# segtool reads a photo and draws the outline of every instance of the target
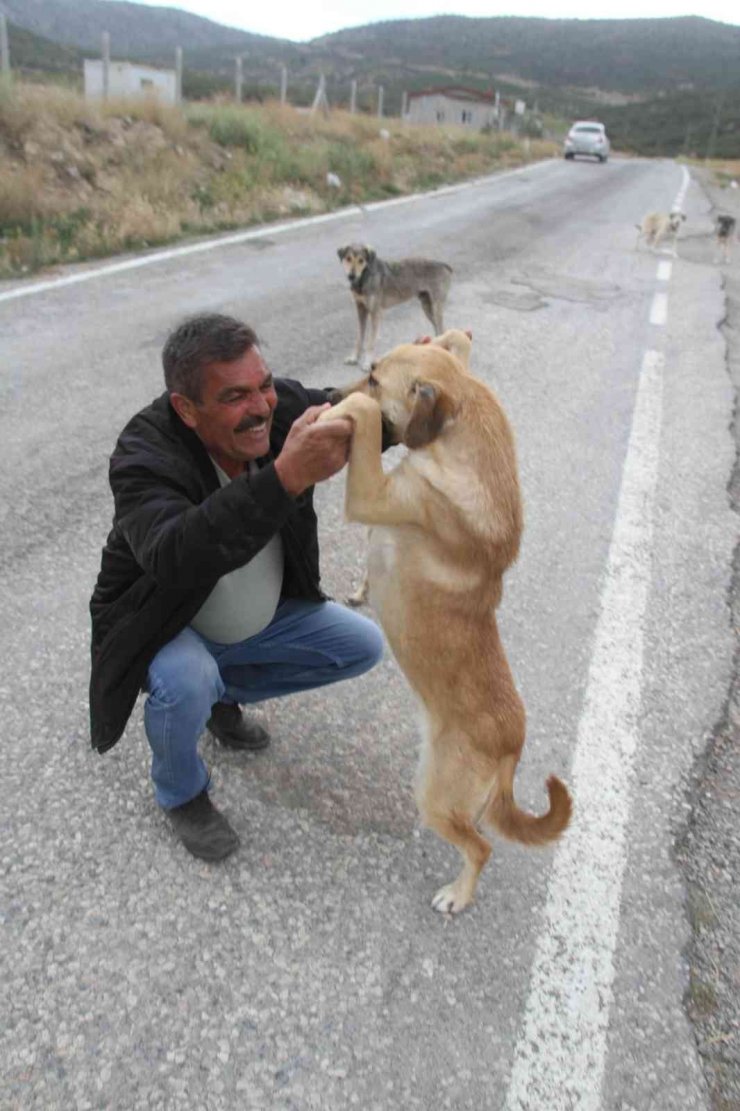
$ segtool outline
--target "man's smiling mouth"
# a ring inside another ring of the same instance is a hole
[[[236,429],[237,434],[248,434],[257,435],[265,431],[267,427],[268,420],[264,419],[257,423],[253,423],[246,427]]]

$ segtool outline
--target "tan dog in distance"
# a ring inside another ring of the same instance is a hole
[[[674,257],[677,257],[677,236],[682,223],[686,220],[686,215],[677,210],[668,213],[652,212],[646,215],[637,227],[638,233],[636,244],[636,250],[639,246],[640,240],[644,238],[647,245],[652,249],[657,248],[664,239],[672,241]]]
[[[571,800],[565,785],[554,775],[547,780],[550,810],[539,818],[519,809],[513,798],[514,774],[525,740],[525,712],[500,641],[495,612],[502,598],[502,575],[517,556],[523,522],[513,436],[506,417],[494,393],[467,370],[470,340],[464,332],[450,330],[429,343],[400,345],[373,365],[370,375],[342,392],[345,398],[325,414],[325,420],[348,415],[355,423],[346,484],[346,518],[371,526],[369,565],[370,598],[400,666],[423,707],[425,725],[416,794],[422,821],[457,848],[464,862],[456,881],[439,889],[432,902],[436,910],[452,915],[464,909],[473,899],[478,879],[492,849],[477,827],[481,821],[511,839],[534,846],[555,840],[570,822]],[[410,451],[390,474],[381,466],[382,422]]]

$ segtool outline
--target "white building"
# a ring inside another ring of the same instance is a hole
[[[496,104],[494,95],[462,87],[450,86],[409,93],[407,111],[403,118],[408,122],[420,124],[453,124],[467,126],[478,131],[485,126],[493,126],[496,120]]]
[[[109,66],[108,96],[112,98],[147,97],[155,97],[163,104],[174,105],[176,101],[176,74],[174,70],[163,70],[122,61],[110,61]],[[84,59],[84,90],[86,98],[103,98],[103,60]]]

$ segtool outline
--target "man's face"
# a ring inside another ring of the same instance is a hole
[[[267,454],[273,413],[277,400],[271,372],[265,366],[258,348],[254,346],[236,361],[210,364],[204,372],[201,400],[197,402],[176,393],[171,394],[172,404],[185,424],[197,434],[212,457],[231,478],[243,471],[246,464]]]

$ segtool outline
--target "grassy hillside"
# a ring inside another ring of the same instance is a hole
[[[601,117],[606,124],[613,144],[621,149],[649,156],[678,156],[727,159],[740,158],[740,88],[726,92],[700,93],[682,93],[616,108],[606,108],[601,111]]]
[[[280,41],[222,25],[171,7],[151,7],[122,0],[3,0],[3,8],[9,21],[57,43],[76,46],[86,50],[99,50],[102,31],[108,31],[117,52],[122,56],[137,56],[154,51],[172,56],[175,46],[180,45],[188,49],[217,48],[234,53],[241,51],[256,50]]]
[[[427,19],[391,21],[339,32],[314,41],[313,47],[361,55],[365,62],[393,61],[496,76],[514,75],[542,86],[597,89],[632,94],[686,87],[716,88],[740,83],[740,28],[696,17],[629,20],[558,20],[509,17],[477,18],[441,16]]]
[[[508,167],[556,152],[552,144],[521,144],[508,135],[475,134],[461,128],[412,128],[387,120],[388,138],[380,134],[377,119],[340,113],[314,117],[274,103],[256,108],[193,103],[183,111],[159,107],[155,102],[90,104],[70,90],[0,82],[0,276],[18,276],[45,266],[165,243],[185,236],[234,228],[293,215],[323,212],[342,205],[400,195]],[[330,171],[341,179],[338,189],[326,180]]]

